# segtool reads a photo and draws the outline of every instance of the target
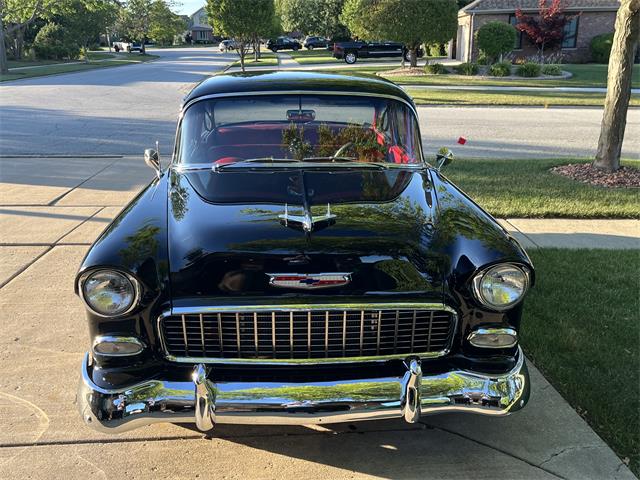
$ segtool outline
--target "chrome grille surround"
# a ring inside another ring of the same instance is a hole
[[[455,309],[440,303],[369,303],[365,304],[261,305],[245,305],[206,307],[177,307],[164,312],[157,320],[158,334],[165,357],[169,361],[184,363],[196,363],[286,365],[380,361],[405,358],[414,355],[424,358],[433,358],[445,355],[449,352],[457,326],[457,315]]]

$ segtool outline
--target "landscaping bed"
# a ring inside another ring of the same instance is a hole
[[[592,185],[606,187],[631,188],[640,188],[640,169],[631,167],[623,166],[617,171],[611,173],[592,167],[590,164],[580,163],[554,167],[549,170],[556,174],[565,176],[578,181]]]
[[[640,251],[542,249],[529,251],[536,269],[536,284],[525,301],[521,341],[527,355],[559,392],[636,474],[640,476],[640,432],[639,411],[640,386],[639,353],[640,349],[639,284]]]
[[[580,163],[585,164],[588,160],[554,159],[477,160],[463,159],[452,163],[443,173],[495,217],[506,218],[640,218],[640,211],[638,207],[638,190],[630,188],[608,188],[589,185],[550,172],[551,168],[560,165]],[[623,165],[635,169],[640,168],[640,161],[623,161]]]

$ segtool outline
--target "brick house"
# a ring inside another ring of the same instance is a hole
[[[619,0],[564,0],[565,14],[575,17],[565,26],[565,32],[560,49],[564,62],[586,62],[591,60],[590,47],[591,39],[599,34],[614,32],[615,17],[619,4]],[[515,25],[517,21],[515,15],[516,9],[520,8],[525,14],[536,14],[538,10],[538,0],[476,0],[459,10],[458,16],[458,27],[457,36],[449,43],[449,57],[465,62],[469,61],[476,62],[479,54],[475,41],[475,34],[482,25],[492,21],[501,21]],[[517,57],[534,57],[537,53],[537,47],[530,42],[526,34],[519,32],[513,55]]]
[[[189,16],[188,31],[194,43],[210,43],[214,42],[213,29],[208,23],[207,14],[204,7],[202,7],[191,15]]]

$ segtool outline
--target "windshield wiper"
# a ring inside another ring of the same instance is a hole
[[[298,163],[301,161],[294,159],[283,158],[265,157],[259,158],[254,158],[242,160],[235,162],[219,165],[214,164],[212,168],[214,172],[220,171],[228,167],[231,167],[241,165],[248,163]]]
[[[308,161],[312,162],[316,161],[320,162],[322,161],[337,162],[350,162],[354,161],[358,157],[342,156],[319,156],[315,157],[307,157],[303,158],[303,161]]]

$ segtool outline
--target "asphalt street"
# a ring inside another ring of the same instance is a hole
[[[182,97],[202,76],[220,69],[233,58],[208,49],[178,49],[161,51],[162,58],[152,63],[15,82],[0,86],[0,449],[0,479],[74,479],[101,478],[169,479],[217,478],[338,479],[393,478],[632,479],[632,473],[532,365],[532,398],[527,408],[512,417],[500,418],[450,414],[423,418],[415,426],[398,421],[296,427],[220,426],[209,439],[192,430],[172,425],[155,425],[117,436],[98,434],[83,425],[74,403],[82,356],[89,341],[83,306],[73,291],[73,278],[88,247],[120,211],[152,178],[153,172],[142,163],[141,151],[159,138],[162,152],[168,152],[173,139],[176,114]],[[455,130],[468,124],[454,121],[454,114],[471,119],[475,109],[420,108],[423,122],[442,132],[443,138],[426,136],[427,145],[466,134],[473,147],[473,134]],[[544,244],[545,232],[557,237],[582,233],[583,243],[612,226],[575,224],[567,235],[559,226],[533,226],[520,219],[508,219],[504,225],[511,231],[523,231],[532,248]],[[504,145],[517,152],[520,145],[535,141],[536,130],[530,128]],[[494,112],[507,136],[508,124],[501,113],[510,111],[513,119],[532,109],[485,109]],[[616,226],[625,237],[637,238],[637,221]],[[491,130],[477,117],[470,125],[479,133]],[[448,128],[438,116],[443,113],[451,116]],[[486,146],[487,150],[500,148],[498,142]]]
[[[173,144],[177,115],[182,99],[195,83],[222,68],[237,57],[232,54],[221,54],[214,48],[149,50],[162,58],[150,63],[96,70],[3,83],[0,87],[0,151],[3,156],[32,154],[43,155],[138,155],[159,140],[161,152],[169,153]],[[580,108],[448,107],[424,106],[418,108],[426,153],[431,156],[440,146],[448,146],[461,157],[524,158],[566,156],[591,156],[596,149],[602,112],[601,108]],[[626,158],[640,158],[640,109],[630,109],[628,116],[628,124],[623,153]],[[460,135],[468,140],[464,146],[455,144]]]

